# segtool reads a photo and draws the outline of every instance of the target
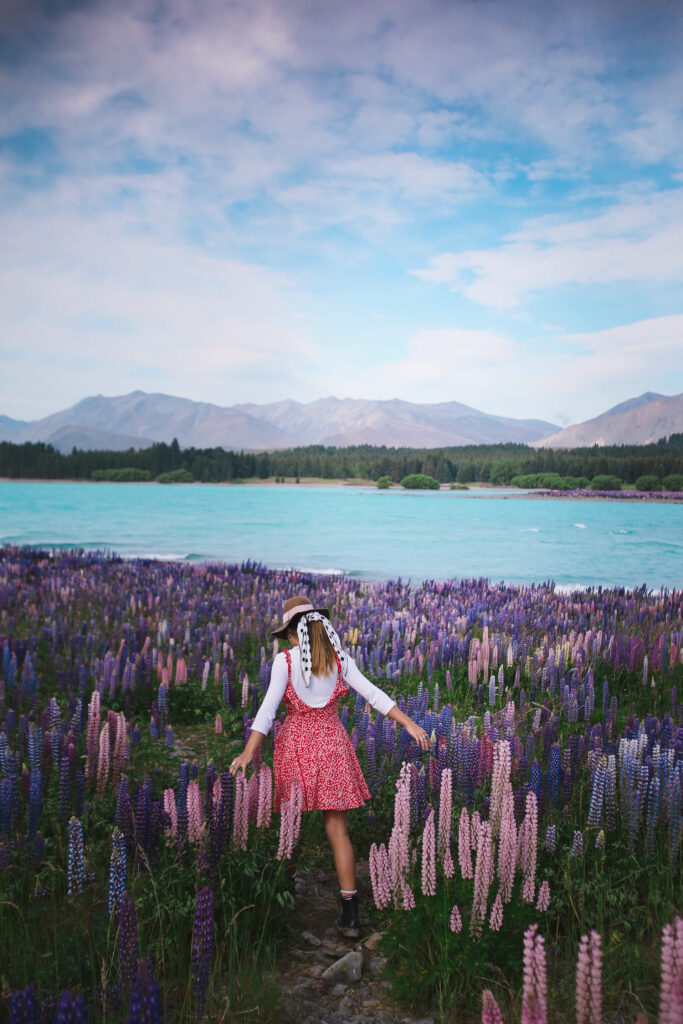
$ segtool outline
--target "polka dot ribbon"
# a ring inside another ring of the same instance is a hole
[[[313,611],[302,616],[297,625],[297,633],[299,641],[301,660],[301,668],[305,684],[309,687],[312,668],[312,661],[308,628],[308,623],[314,621],[321,621],[334,650],[341,663],[342,671],[342,676],[345,676],[347,667],[347,656],[341,646],[340,640],[329,619],[320,613]]]

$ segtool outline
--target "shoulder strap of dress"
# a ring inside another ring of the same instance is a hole
[[[285,649],[284,653],[286,659],[288,671],[288,683],[291,684],[292,676],[291,655],[289,649]]]

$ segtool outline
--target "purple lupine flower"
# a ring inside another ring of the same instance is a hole
[[[23,990],[16,990],[11,993],[8,1002],[8,1024],[39,1024],[39,1009],[36,991],[34,985],[29,985]]]
[[[0,779],[0,838],[9,839],[11,831],[15,800],[16,784],[14,777]]]
[[[124,892],[121,900],[119,921],[118,952],[119,975],[123,986],[126,990],[130,989],[135,979],[138,954],[138,929],[136,909],[134,901],[128,892]]]
[[[41,808],[42,781],[40,769],[37,765],[31,769],[30,778],[28,829],[29,838],[36,835]]]
[[[54,1018],[55,1024],[87,1024],[88,1020],[87,1004],[82,993],[73,994],[70,990],[65,990],[60,995],[57,1005]]]
[[[607,758],[603,756],[596,768],[593,778],[593,783],[588,817],[587,822],[587,827],[597,827],[601,821],[606,784],[607,774]]]
[[[140,963],[131,990],[129,1015],[126,1019],[126,1024],[163,1024],[163,1013],[161,991],[157,983],[147,965]]]
[[[192,946],[192,967],[193,989],[199,1013],[203,1007],[212,965],[214,936],[213,930],[214,896],[213,892],[209,887],[205,887],[198,892],[193,929]]]
[[[110,867],[108,901],[108,913],[111,915],[119,910],[122,898],[126,888],[127,866],[125,839],[119,828],[115,827],[112,834],[112,845],[110,861]]]
[[[583,831],[575,830],[573,834],[572,847],[571,854],[573,858],[580,859],[583,857],[584,849],[584,840]]]
[[[58,820],[63,821],[68,817],[70,805],[70,765],[68,755],[62,754],[60,759],[59,772],[58,797]]]
[[[68,856],[67,889],[68,895],[82,892],[84,881],[84,849],[82,824],[76,817],[72,816],[68,826]]]

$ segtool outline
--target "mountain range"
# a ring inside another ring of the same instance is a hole
[[[0,439],[14,442],[43,441],[66,453],[74,448],[118,450],[147,447],[156,442],[177,439],[181,447],[221,447],[234,450],[278,449],[317,444],[340,447],[363,444],[393,447],[429,448],[512,442],[555,448],[615,444],[644,444],[683,430],[683,395],[669,397],[649,392],[628,400],[583,423],[561,429],[552,423],[534,419],[517,419],[488,414],[457,402],[418,404],[405,401],[326,398],[304,403],[289,399],[268,404],[243,403],[225,407],[162,394],[137,391],[117,397],[93,396],[37,421],[20,421],[0,414]]]
[[[289,399],[268,405],[242,404],[225,407],[166,395],[137,392],[111,398],[100,395],[86,398],[69,408],[33,422],[17,421],[0,416],[0,440],[48,442],[64,452],[73,448],[121,450],[148,446],[156,441],[171,442],[175,437],[182,447],[222,447],[235,450],[279,449],[314,444],[341,446],[362,444],[425,448],[513,441],[527,444],[558,430],[557,425],[539,420],[520,420],[487,414],[460,403],[418,404],[397,400],[378,401],[329,398],[303,403]]]
[[[656,443],[660,438],[683,432],[683,394],[668,396],[647,392],[640,396],[621,403],[595,418],[569,427],[534,442],[533,447],[556,448],[567,448],[618,445],[636,445]]]

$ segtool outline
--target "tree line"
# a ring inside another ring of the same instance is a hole
[[[471,483],[508,484],[517,476],[541,473],[556,473],[564,477],[592,477],[611,474],[628,484],[647,474],[661,478],[683,471],[683,434],[675,434],[654,444],[566,449],[535,449],[516,443],[427,449],[392,448],[363,445],[340,448],[320,445],[264,452],[229,451],[222,448],[181,448],[177,442],[156,443],[145,449],[120,451],[89,451],[76,449],[64,454],[45,442],[17,444],[0,441],[0,476],[15,479],[64,479],[89,480],[107,470],[137,469],[153,478],[182,469],[200,482],[223,482],[270,478],[375,479],[385,476],[398,483],[406,475],[419,473],[431,476],[441,483]]]

